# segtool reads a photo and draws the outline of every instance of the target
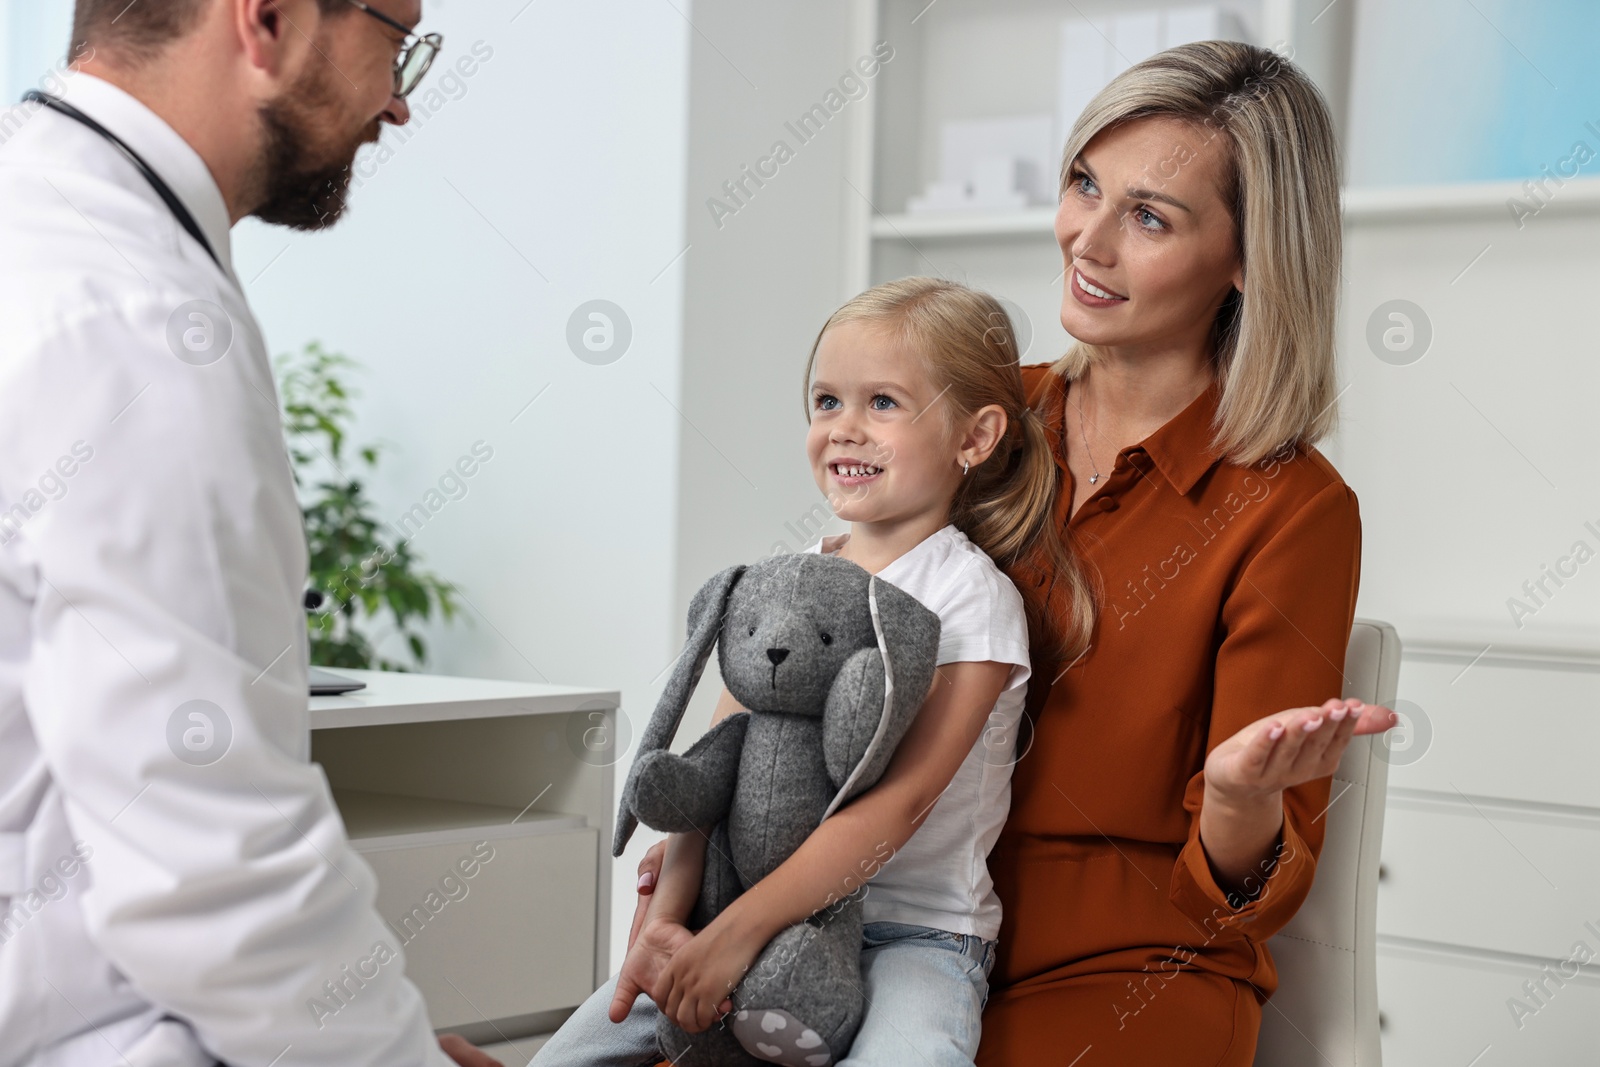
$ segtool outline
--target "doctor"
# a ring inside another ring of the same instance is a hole
[[[408,119],[406,100],[440,43],[414,34],[419,0],[77,0],[71,72],[59,94],[0,115],[0,1067],[268,1065],[489,1065],[495,1061],[454,1037],[441,1052],[416,989],[404,977],[398,939],[374,911],[375,877],[347,843],[322,772],[309,762],[304,596],[308,560],[265,347],[229,258],[229,227],[245,216],[307,230],[338,219],[356,148]]]

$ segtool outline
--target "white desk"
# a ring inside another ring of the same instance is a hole
[[[422,990],[435,1027],[518,1036],[547,1030],[607,978],[614,763],[628,752],[628,738],[616,736],[617,691],[425,675],[339,670],[369,687],[343,696],[311,698],[312,754],[327,775],[353,844],[379,876],[377,907],[407,959],[407,972]]]

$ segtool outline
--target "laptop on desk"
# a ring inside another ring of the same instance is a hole
[[[338,695],[365,688],[366,683],[313,666],[309,670],[309,688],[311,696]]]

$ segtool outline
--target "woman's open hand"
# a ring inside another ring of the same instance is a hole
[[[1200,817],[1200,840],[1219,887],[1251,897],[1263,891],[1258,878],[1262,870],[1270,870],[1284,822],[1283,791],[1333,774],[1353,736],[1382,732],[1399,721],[1391,709],[1350,699],[1331,699],[1319,707],[1291,709],[1253,722],[1214,748],[1204,764],[1204,792]]]
[[[1334,773],[1352,736],[1383,732],[1398,722],[1393,710],[1352,699],[1330,699],[1319,707],[1291,709],[1253,722],[1216,747],[1209,755],[1204,767],[1207,796],[1229,803],[1247,803],[1278,794],[1287,789]]]

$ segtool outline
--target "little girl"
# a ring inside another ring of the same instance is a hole
[[[807,361],[808,458],[818,486],[850,530],[809,549],[847,558],[915,597],[941,618],[939,665],[931,690],[879,783],[823,822],[789,860],[747,891],[698,933],[683,926],[699,889],[707,839],[701,834],[672,834],[647,914],[616,977],[592,995],[542,1049],[529,1067],[630,1067],[657,1062],[654,1025],[661,1010],[692,1034],[716,1024],[734,987],[773,935],[866,884],[862,965],[867,1014],[842,1065],[972,1065],[1002,913],[986,864],[1007,814],[1016,734],[1030,671],[1028,617],[1023,598],[999,566],[1047,559],[1070,574],[1072,565],[1051,514],[1058,472],[1044,423],[1027,405],[1008,315],[993,297],[941,279],[909,278],[874,287],[841,307],[825,324]],[[1053,639],[1051,653],[1075,655],[1087,637],[1082,629]],[[724,688],[712,721],[742,710]]]

